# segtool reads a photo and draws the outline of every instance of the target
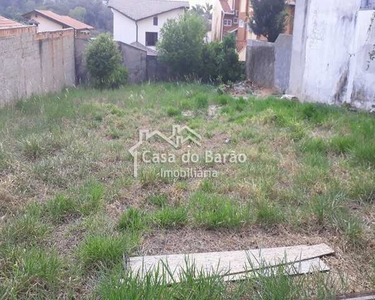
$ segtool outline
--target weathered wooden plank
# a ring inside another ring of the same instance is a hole
[[[319,258],[313,258],[313,259],[296,262],[295,263],[283,266],[282,272],[291,276],[309,274],[315,272],[327,272],[331,269]],[[256,277],[260,275],[265,276],[271,276],[278,273],[280,266],[274,266],[265,269],[261,271],[256,269],[255,272],[247,272],[224,276],[224,281],[230,281],[243,280],[247,278],[251,278]]]
[[[234,275],[249,272],[249,270],[257,270],[266,266],[271,267],[287,264],[296,264],[297,262],[309,260],[334,253],[332,249],[325,244],[310,246],[306,245],[287,247],[259,249],[254,249],[246,251],[233,251],[187,254],[148,256],[140,257],[133,257],[129,259],[128,266],[133,273],[140,273],[140,275],[162,268],[166,265],[173,274],[174,279],[177,281],[179,274],[193,264],[196,270],[204,272],[208,276],[215,273],[226,275]],[[316,265],[318,261],[301,264],[301,271],[311,267],[311,264]],[[327,267],[322,264],[323,272]]]

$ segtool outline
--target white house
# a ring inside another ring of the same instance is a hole
[[[114,17],[114,40],[129,44],[142,45],[155,50],[156,43],[160,37],[160,30],[168,19],[176,19],[185,12],[185,10],[189,8],[189,2],[185,1],[153,0],[109,0],[108,5],[112,10]]]

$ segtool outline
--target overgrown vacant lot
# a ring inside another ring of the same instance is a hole
[[[344,109],[272,99],[234,99],[226,95],[219,95],[214,87],[195,84],[152,84],[102,92],[80,89],[67,90],[59,94],[29,99],[0,111],[0,298],[52,298],[153,299],[296,299],[316,297],[323,300],[337,293],[373,289],[375,284],[374,234],[375,214],[375,116],[365,113],[354,113]],[[123,271],[123,254],[132,255],[205,252],[319,243],[323,241],[335,249],[336,255],[326,259],[332,273],[292,278],[275,274],[268,279],[262,276],[237,283],[224,283],[218,278],[192,280],[193,270],[186,275],[184,283],[167,287],[150,276],[149,281],[143,283]],[[158,178],[155,168],[143,168],[138,179],[133,178],[133,159],[127,150],[138,141],[138,130],[144,128],[169,132],[173,124],[188,125],[203,136],[202,149],[213,149],[218,152],[236,151],[248,155],[247,163],[235,165],[221,164],[216,166],[220,172],[220,178],[167,180]],[[212,105],[220,107],[214,115]]]

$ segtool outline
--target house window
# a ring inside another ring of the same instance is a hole
[[[158,38],[158,33],[154,32],[146,32],[146,46],[156,46],[156,45]]]
[[[224,19],[224,26],[226,27],[228,27],[232,26],[232,20],[230,19]]]
[[[375,0],[361,0],[361,9],[375,9]]]
[[[238,24],[238,18],[234,18],[233,20],[233,24]]]
[[[156,15],[153,19],[153,24],[154,26],[158,26],[158,18]]]

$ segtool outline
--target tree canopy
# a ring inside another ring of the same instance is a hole
[[[285,0],[250,0],[253,8],[253,15],[250,21],[250,26],[253,31],[256,35],[260,35],[266,37],[269,42],[275,42],[279,34],[283,32],[285,27],[286,14],[285,7]]]
[[[244,71],[239,61],[238,55],[236,51],[236,43],[234,35],[227,35],[222,42],[204,43],[204,37],[206,32],[204,18],[193,12],[185,14],[176,20],[168,20],[161,30],[161,40],[157,46],[159,53],[159,59],[164,62],[170,67],[172,74],[178,78],[199,78],[206,82],[221,82],[236,81],[240,79],[244,73]]]

